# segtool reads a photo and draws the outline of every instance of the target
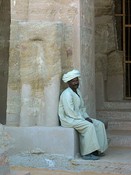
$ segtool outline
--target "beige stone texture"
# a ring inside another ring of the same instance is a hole
[[[10,72],[8,86],[8,95],[7,118],[7,125],[20,125],[24,126],[41,125],[57,125],[58,121],[57,113],[57,109],[59,94],[60,79],[61,67],[61,60],[62,28],[62,23],[42,23],[38,22],[36,23],[30,22],[31,23],[21,22],[14,25],[15,31],[12,27],[12,44],[10,48]],[[19,29],[19,36],[14,33]],[[54,93],[53,101],[50,97],[53,95],[50,93]],[[13,104],[9,102],[13,100]],[[47,120],[43,118],[47,116]]]
[[[9,162],[7,157],[6,152],[1,153],[0,151],[0,175],[6,175],[10,173]]]
[[[111,149],[110,147],[106,153],[106,156],[100,158],[100,160],[96,161],[83,160],[80,158],[71,160],[69,166],[66,167],[66,170],[65,168],[59,169],[52,168],[48,169],[44,168],[40,168],[36,167],[37,168],[16,166],[11,167],[11,169],[16,170],[25,170],[30,172],[31,174],[32,175],[56,175],[101,175],[99,174],[104,175],[130,175],[131,169],[131,155],[130,148],[124,148],[116,147],[112,147]],[[66,162],[65,162],[63,166],[66,165]],[[63,162],[65,160],[64,158]],[[55,159],[50,159],[53,160]],[[61,162],[59,165],[60,166]]]
[[[95,78],[96,76],[95,84],[96,82],[96,108],[97,110],[102,109],[104,104],[105,98],[105,94],[104,83],[103,74],[100,70],[100,72],[97,72]]]
[[[103,76],[103,79],[106,80],[107,80],[107,70],[108,64],[107,59],[108,59],[107,55],[102,53],[98,53],[97,55],[96,53],[95,62],[95,67],[96,73],[97,73],[101,72]]]
[[[123,59],[123,52],[121,51],[116,51],[112,52],[112,53],[108,55],[108,64],[107,62],[108,66],[108,70],[107,68],[108,75],[111,75],[109,76],[114,75],[123,75],[123,63],[122,65]]]
[[[95,16],[96,16],[111,15],[112,13],[113,5],[113,1],[111,0],[105,0],[107,1],[99,0],[95,0]]]
[[[81,87],[84,99],[87,109],[88,114],[92,117],[95,117],[95,76],[95,64],[94,45],[94,1],[80,1],[80,9],[81,13],[80,18],[81,23],[80,24],[80,40],[81,38],[80,47],[80,52],[81,58],[80,62],[81,76]]]
[[[20,153],[37,154],[35,155],[44,154],[55,155],[59,155],[67,157],[73,157],[79,154],[79,137],[77,131],[76,131],[72,128],[65,128],[60,126],[54,127],[45,127],[41,126],[25,127],[8,127],[7,125],[6,130],[6,132],[10,134],[14,141],[14,143],[12,149],[10,149],[9,154],[10,155],[17,155]],[[26,162],[27,167],[28,166],[28,162]]]
[[[94,80],[94,54],[93,50],[94,46],[94,23],[93,19],[94,13],[94,1],[89,2],[76,0],[56,1],[45,0],[43,1],[25,0],[22,2],[18,0],[11,0],[11,34],[9,68],[8,92],[7,115],[7,125],[23,126],[42,125],[56,125],[57,121],[56,120],[56,106],[58,99],[60,79],[62,74],[73,68],[76,68],[82,70],[83,87],[82,91],[85,98],[85,102],[89,112],[95,117],[95,97],[94,93],[95,89]],[[53,32],[51,32],[49,37],[50,28],[45,34],[42,25],[46,25],[46,23],[50,23],[51,27],[57,23],[62,25],[62,33],[58,29],[56,39]],[[61,41],[61,48],[57,50],[57,42]],[[50,95],[55,97],[54,102],[50,103]],[[40,59],[40,57],[46,58],[44,64]],[[65,86],[61,81],[61,91]],[[44,121],[43,116],[48,116]],[[52,119],[52,113],[54,116],[54,122]],[[56,69],[60,73],[56,74]],[[50,111],[50,106],[54,110]],[[82,58],[80,62],[80,54]],[[88,64],[88,68],[84,65]],[[48,83],[50,78],[50,86]],[[55,44],[51,43],[55,41]],[[56,91],[52,90],[56,88]],[[89,95],[86,95],[87,91]],[[54,96],[53,93],[57,94]],[[92,71],[90,76],[91,69]]]
[[[108,75],[107,88],[107,93],[109,101],[122,101],[124,95],[123,92],[123,83],[124,85],[123,76],[123,52],[121,51],[115,51],[110,54],[109,53],[108,60],[108,64],[107,62],[108,66],[107,71]]]
[[[11,20],[18,21],[16,20],[21,21],[27,21],[28,19],[28,12],[29,0],[21,0],[23,1],[19,0],[11,0]]]
[[[96,17],[95,20],[95,52],[101,54],[99,53],[107,54],[115,50],[116,48],[116,37],[114,32],[115,30],[113,20],[114,20],[112,16],[104,15],[101,17]]]
[[[124,94],[123,93],[123,77],[122,75],[118,75],[114,74],[116,75],[112,75],[108,77],[107,86],[107,97],[109,101],[122,101],[123,99]]]
[[[13,141],[13,140],[9,133],[9,132],[6,131],[5,126],[5,125],[0,124],[0,139],[1,137],[0,142],[0,154],[6,152],[8,152],[11,147],[12,149]]]
[[[21,2],[20,0],[11,0],[11,29],[10,50],[9,69],[8,92],[7,115],[7,124],[16,126],[23,125],[21,126],[30,125],[43,125],[43,123],[48,123],[48,125],[53,125],[53,122],[56,124],[58,121],[52,121],[52,114],[56,115],[57,111],[56,109],[58,101],[59,90],[61,74],[75,67],[79,67],[80,53],[80,33],[79,35],[80,22],[79,1],[73,0],[64,1],[54,0],[53,1],[49,0],[40,1],[29,0],[25,0]],[[62,33],[58,28],[57,35],[53,29],[53,24],[57,28],[55,25],[56,23],[61,25]],[[51,28],[50,27],[44,31],[42,25],[45,25],[50,22]],[[46,58],[44,62],[40,61],[40,57]],[[54,96],[54,100],[51,102],[49,95],[50,96]],[[62,42],[61,43],[61,47],[57,49],[58,43]],[[46,114],[46,121],[41,117]],[[30,112],[27,117],[23,118],[23,116]],[[61,89],[65,86],[62,84]],[[31,108],[36,105],[35,109]],[[41,93],[43,88],[43,94]],[[30,103],[30,105],[26,104]],[[52,106],[56,106],[55,108]],[[48,117],[47,112],[49,115]]]
[[[29,20],[52,21],[52,22],[57,21],[63,21],[68,24],[70,23],[70,24],[74,23],[75,18],[78,13],[78,1],[74,0],[62,0],[64,1],[58,0],[41,0],[37,1],[33,0],[30,0],[29,3]]]
[[[36,22],[40,21],[49,22],[47,21],[54,22],[58,22],[58,21],[63,23],[64,27],[63,26],[64,31],[63,35],[64,39],[62,57],[62,69],[64,73],[73,67],[78,67],[79,65],[80,54],[79,51],[79,24],[80,26],[79,17],[79,0],[62,0],[64,1],[56,0],[41,0],[37,1],[31,0],[26,0],[22,1],[18,0],[12,0],[11,7],[12,11],[11,16],[12,21],[32,21]],[[76,61],[73,62],[72,59]],[[74,46],[75,43],[75,48]]]

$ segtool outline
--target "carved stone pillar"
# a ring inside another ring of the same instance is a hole
[[[15,100],[13,107],[19,105],[20,109],[19,113],[17,113],[16,122],[14,117],[13,119],[14,124],[19,122],[19,126],[33,126],[37,125],[48,126],[58,126],[58,116],[57,116],[59,96],[60,81],[61,69],[61,58],[62,36],[62,23],[55,23],[45,22],[41,23],[39,22],[35,23],[31,22],[18,22],[19,34],[19,40],[17,44],[17,48],[15,51],[18,56],[17,62],[19,66],[19,70],[15,73],[19,75],[19,100]],[[13,124],[10,117],[10,113],[8,113],[7,122],[8,125]],[[11,103],[8,106],[8,112],[10,109]],[[13,55],[15,60],[15,53],[14,55]]]

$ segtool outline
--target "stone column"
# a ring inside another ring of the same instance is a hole
[[[49,126],[58,126],[58,118],[57,113],[58,107],[59,93],[60,83],[61,63],[61,59],[62,27],[62,23],[35,23],[31,22],[29,23],[20,23],[20,29],[21,27],[20,33],[21,37],[20,38],[20,68],[21,90],[21,103],[20,122],[20,126],[32,126],[36,125]]]
[[[11,39],[10,58],[9,69],[8,92],[7,117],[7,125],[22,126],[33,126],[37,125],[48,126],[57,126],[59,122],[58,121],[57,110],[58,112],[59,89],[60,87],[61,63],[62,35],[63,37],[62,31],[63,25],[59,22],[14,22],[13,24],[12,22]],[[18,32],[17,37],[14,32]]]
[[[12,1],[12,11],[11,36],[9,70],[7,114],[7,124],[10,125],[33,126],[31,125],[54,126],[58,124],[57,108],[59,97],[59,88],[61,76],[64,73],[74,68],[81,69],[83,86],[82,92],[85,99],[86,105],[88,109],[89,115],[91,112],[94,116],[95,106],[95,99],[94,68],[94,1],[88,0],[65,0],[61,1],[57,0],[54,1],[50,0],[40,0],[36,1],[26,0],[22,1],[18,0],[16,1]],[[21,5],[25,11],[25,15],[23,10],[20,9]],[[61,85],[62,90],[65,85]],[[57,22],[61,20],[61,24]],[[61,32],[63,27],[63,33]]]
[[[95,117],[96,108],[95,103],[95,58],[94,51],[95,53],[94,46],[94,0],[82,0],[84,1],[80,1],[80,41],[81,39],[80,45],[81,61],[80,59],[81,77],[81,82],[82,86],[81,87],[84,99],[88,114],[92,117]]]

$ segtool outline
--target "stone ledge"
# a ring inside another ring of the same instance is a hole
[[[61,155],[74,157],[75,155],[79,153],[79,144],[78,135],[76,131],[72,128],[65,128],[60,126],[56,127],[44,127],[40,126],[34,127],[12,127],[6,126],[6,130],[14,140],[14,144],[12,149],[9,152],[10,155],[17,154],[21,152],[25,152],[27,151],[36,154],[44,153],[49,154],[59,154]]]

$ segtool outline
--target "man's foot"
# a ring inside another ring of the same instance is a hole
[[[106,155],[105,154],[104,152],[102,153],[98,151],[94,151],[92,154],[96,156],[102,157]]]
[[[82,156],[83,159],[86,160],[99,160],[99,157],[92,154],[90,154]]]

